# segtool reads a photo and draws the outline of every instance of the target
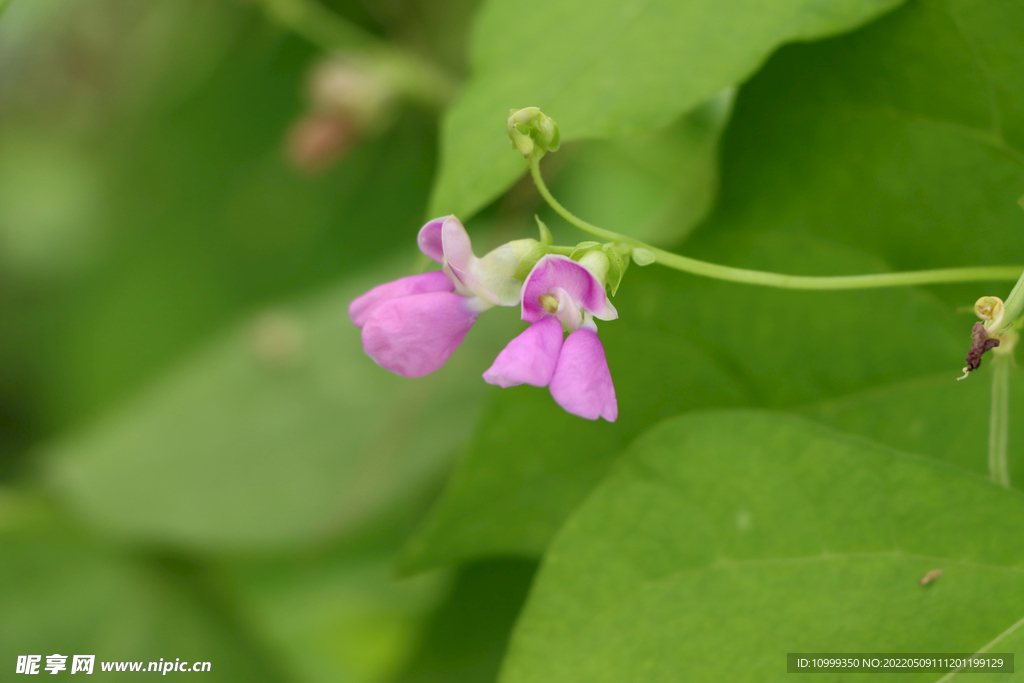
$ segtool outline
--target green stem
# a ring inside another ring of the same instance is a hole
[[[1006,488],[1010,488],[1008,463],[1009,411],[1010,389],[1010,373],[1013,362],[1012,355],[1006,353],[996,354],[992,355],[993,377],[988,450],[988,461],[990,476],[994,482]]]
[[[280,23],[316,46],[329,51],[344,49],[355,50],[371,56],[389,67],[402,91],[409,99],[428,106],[441,108],[449,103],[457,91],[457,81],[439,68],[418,55],[394,45],[373,35],[326,8],[314,0],[263,0],[265,11]]]
[[[1015,321],[1024,311],[1024,273],[1020,278],[1012,289],[1004,305],[1004,314],[1003,323],[1000,329],[994,331],[997,335],[1011,329]]]
[[[656,263],[681,271],[722,280],[779,288],[809,290],[831,290],[875,288],[976,281],[1011,280],[1024,279],[1024,266],[986,266],[847,276],[800,276],[735,268],[689,258],[648,245],[639,240],[595,226],[575,216],[555,199],[544,182],[540,171],[538,159],[530,159],[530,171],[540,194],[555,211],[571,224],[605,240],[647,250],[653,254]],[[1024,288],[1020,299],[1024,304]],[[1015,292],[1022,286],[1018,283]]]

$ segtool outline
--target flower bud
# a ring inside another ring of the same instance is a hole
[[[654,254],[649,250],[641,247],[637,247],[632,250],[632,256],[633,262],[642,267],[655,262],[656,258]]]
[[[1004,303],[1000,298],[993,296],[987,296],[979,298],[974,306],[974,310],[977,316],[983,321],[986,332],[991,336],[998,336],[1002,326],[1005,313],[1005,308]]]
[[[559,147],[560,136],[556,123],[549,117],[544,114],[536,107],[529,107],[519,110],[511,110],[507,122],[507,134],[516,149],[526,157],[532,159],[540,159],[547,151],[556,151]]]

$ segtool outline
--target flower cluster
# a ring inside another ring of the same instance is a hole
[[[518,240],[502,245],[479,259],[474,255],[468,234],[455,215],[429,221],[421,230],[417,239],[422,253],[443,265],[441,270],[403,278],[377,286],[353,301],[348,311],[354,324],[361,329],[364,351],[382,367],[405,377],[418,377],[432,372],[444,365],[482,312],[494,306],[521,306],[522,319],[532,324],[506,346],[483,376],[487,382],[504,388],[524,384],[549,388],[552,397],[564,410],[587,419],[616,421],[617,405],[613,383],[594,320],[612,320],[618,316],[605,291],[604,274],[562,255],[546,254],[537,261],[521,284],[514,276],[525,255],[535,252],[536,240]]]

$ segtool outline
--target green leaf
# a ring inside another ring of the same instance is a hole
[[[735,91],[730,88],[666,128],[651,132],[578,142],[567,154],[568,159],[558,159],[560,166],[552,179],[553,190],[561,202],[592,222],[652,244],[671,246],[682,240],[710,211],[718,185],[718,140],[728,120]]]
[[[396,679],[396,683],[493,683],[506,647],[509,634],[524,601],[536,567],[535,562],[518,559],[503,559],[469,565],[460,569],[458,577],[447,600],[431,617],[424,627],[423,636],[415,654],[402,674]]]
[[[929,456],[988,478],[987,454],[992,385],[991,368],[984,366],[964,381],[956,382],[953,371],[877,387],[799,408],[800,414],[841,431],[861,435],[894,448]],[[1008,456],[1011,472],[1011,483],[1018,488],[1024,488],[1024,440],[1011,435]],[[1024,420],[1024,372],[1014,369],[1011,376],[1011,428]]]
[[[723,147],[721,209],[703,232],[724,242],[738,238],[751,229],[806,233],[878,256],[894,270],[1020,263],[1020,236],[1024,220],[1017,202],[1024,184],[1024,45],[1018,38],[1024,27],[1024,5],[1019,1],[983,4],[967,0],[927,1],[910,3],[860,31],[816,44],[787,46],[741,91]],[[939,289],[952,304],[969,306],[982,294],[1007,295],[1011,282],[990,286],[971,284]]]
[[[1022,618],[1024,593],[1024,498],[963,471],[778,414],[743,411],[698,413],[666,421],[640,438],[623,461],[567,522],[548,552],[514,635],[500,681],[704,681],[784,681],[786,652],[975,652]],[[918,580],[935,567],[945,574],[926,588]],[[919,675],[892,675],[892,680],[923,680]]]
[[[451,363],[427,378],[411,380],[388,373],[363,354],[359,333],[347,315],[348,302],[374,285],[405,273],[394,269],[345,284],[316,298],[258,314],[188,360],[125,408],[87,430],[51,446],[48,482],[89,523],[111,534],[218,550],[298,544],[352,530],[408,495],[434,485],[448,465],[450,456],[469,438],[481,407],[480,399],[486,387],[479,377],[511,335],[506,327],[513,319],[498,312],[483,316]]]
[[[827,294],[789,292],[702,280],[655,267],[631,269],[615,301],[620,319],[599,326],[617,393],[620,419],[615,424],[591,423],[563,412],[544,390],[524,387],[491,391],[493,402],[428,522],[408,546],[404,567],[412,570],[489,554],[539,554],[570,512],[606,472],[610,463],[633,438],[659,420],[682,411],[728,405],[792,406],[924,372],[962,366],[963,347],[953,334],[957,318],[927,294],[914,290],[845,292]],[[800,271],[808,262],[833,272],[861,272],[879,269],[878,261],[813,240],[767,234],[753,243],[750,265]],[[892,329],[892,319],[906,322]],[[818,313],[827,301],[828,315]]]
[[[779,45],[792,40],[809,40],[851,29],[898,5],[898,0],[786,0],[770,4],[658,0],[639,5],[619,0],[597,0],[582,11],[577,3],[566,0],[499,0],[485,4],[476,22],[472,46],[472,77],[442,125],[442,164],[431,204],[431,214],[456,213],[465,219],[506,189],[526,167],[522,156],[511,149],[503,131],[509,108],[538,106],[558,123],[563,140],[611,137],[661,128],[754,72]]]

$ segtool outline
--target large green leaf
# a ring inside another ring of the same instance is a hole
[[[656,0],[638,3],[615,0],[595,0],[584,7],[568,0],[493,0],[484,5],[475,25],[472,48],[472,77],[443,123],[440,173],[431,203],[433,214],[454,212],[466,218],[506,189],[525,168],[523,158],[512,151],[502,131],[509,109],[537,105],[560,124],[564,140],[615,136],[662,127],[726,87],[739,83],[753,73],[773,50],[787,41],[814,39],[852,28],[896,6],[899,0],[781,0],[775,3]]]
[[[369,287],[402,272],[394,269],[347,283],[319,297],[262,314],[231,331],[164,378],[120,412],[50,448],[49,483],[87,522],[114,534],[215,549],[293,545],[353,529],[411,493],[432,485],[448,465],[450,455],[470,437],[486,385],[479,378],[509,336],[510,312],[499,309],[483,316],[449,365],[427,378],[411,380],[388,373],[363,354],[359,334],[347,315],[348,302]]]
[[[916,373],[961,367],[963,350],[954,333],[957,317],[927,294],[914,290],[854,292],[828,295],[784,292],[700,280],[662,269],[632,267],[615,302],[621,319],[600,326],[619,400],[619,419],[615,424],[591,423],[562,412],[543,389],[519,388],[491,391],[497,395],[429,521],[409,546],[405,566],[409,570],[491,553],[539,554],[566,517],[606,472],[608,465],[633,438],[659,420],[683,410],[741,404],[782,407],[835,396]],[[752,266],[799,270],[805,262],[842,272],[874,270],[878,262],[819,241],[768,235],[753,244]],[[890,330],[887,321],[899,318],[907,324]],[[921,335],[930,339],[928,346],[920,346]],[[816,313],[827,303],[828,316]]]
[[[779,414],[739,411],[694,414],[666,421],[638,440],[622,463],[572,516],[550,548],[513,638],[501,679],[504,683],[558,681],[786,680],[786,652],[975,652],[1024,616],[1024,499],[971,474]],[[938,567],[945,573],[929,587],[918,585],[921,576]],[[892,680],[934,680],[935,676],[893,675]]]

